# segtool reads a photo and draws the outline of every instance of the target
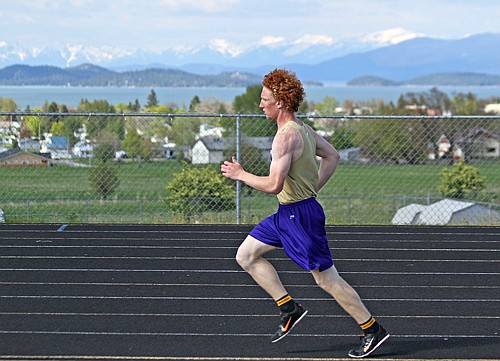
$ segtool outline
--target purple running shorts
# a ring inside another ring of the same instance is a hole
[[[325,226],[325,215],[322,207],[314,197],[287,205],[280,204],[276,213],[273,214],[263,220],[253,228],[249,235],[266,244],[280,248],[283,248],[285,253],[296,263],[305,270],[310,271],[319,268],[319,271],[323,271],[329,268],[333,265],[332,257],[327,240]]]

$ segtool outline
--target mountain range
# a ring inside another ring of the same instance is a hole
[[[436,39],[418,36],[365,51],[359,51],[329,58],[329,54],[338,54],[329,45],[319,42],[316,46],[296,47],[291,57],[290,48],[272,47],[260,47],[237,53],[228,54],[227,49],[208,47],[189,52],[169,51],[153,55],[138,51],[133,52],[115,48],[93,49],[91,56],[88,48],[80,46],[59,50],[14,48],[0,42],[0,64],[5,66],[0,72],[0,84],[50,84],[54,81],[81,85],[98,84],[124,86],[152,86],[141,84],[138,80],[141,76],[177,86],[198,85],[240,86],[257,82],[261,76],[276,67],[284,67],[294,70],[303,81],[345,83],[357,78],[369,76],[381,78],[398,83],[438,73],[442,82],[443,74],[454,73],[453,79],[466,78],[462,75],[480,74],[485,77],[500,76],[500,34],[486,33],[455,40]],[[354,43],[349,49],[362,49]],[[312,59],[327,59],[315,63]],[[85,64],[77,66],[67,66],[67,64]],[[492,77],[494,85],[498,81]],[[66,63],[61,65],[61,59]]]

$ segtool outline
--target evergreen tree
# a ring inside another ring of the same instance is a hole
[[[146,107],[148,107],[149,108],[158,106],[158,101],[156,93],[153,88],[147,98],[147,103]]]

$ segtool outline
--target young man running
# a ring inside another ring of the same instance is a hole
[[[333,263],[325,230],[325,216],[322,206],[315,200],[318,193],[331,177],[336,168],[340,158],[338,152],[322,137],[295,116],[300,104],[304,99],[305,93],[302,85],[293,72],[281,69],[277,69],[264,76],[260,103],[260,107],[268,119],[276,121],[278,128],[272,144],[270,172],[268,176],[257,176],[244,170],[235,158],[222,164],[221,171],[224,176],[233,180],[238,180],[262,192],[277,195],[279,206],[276,213],[261,221],[249,234],[240,246],[236,255],[237,263],[276,301],[281,313],[281,321],[278,329],[271,339],[272,342],[277,342],[287,335],[294,326],[307,314],[307,310],[293,300],[284,287],[275,269],[262,255],[281,247],[291,259],[304,269],[310,272],[319,286],[335,298],[338,303],[360,326],[363,333],[361,345],[349,351],[348,356],[356,358],[366,357],[378,348],[389,336],[385,329],[378,323],[364,305],[356,291],[339,275]],[[319,169],[316,160],[316,156],[320,158]]]

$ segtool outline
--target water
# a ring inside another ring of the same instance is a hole
[[[76,108],[82,99],[92,101],[96,99],[105,99],[112,105],[133,103],[137,99],[141,105],[147,104],[147,98],[153,88],[103,87],[26,86],[0,86],[0,97],[14,99],[19,110],[25,110],[28,106],[32,109],[39,108],[46,102],[54,102]],[[306,101],[322,102],[326,96],[333,97],[342,104],[347,99],[356,101],[371,100],[379,100],[396,102],[400,95],[409,92],[428,92],[432,86],[375,87],[353,87],[342,85],[327,85],[321,87],[313,86],[305,88],[307,95]],[[198,96],[203,101],[218,100],[224,102],[232,102],[236,96],[244,94],[247,88],[202,88],[192,87],[184,88],[162,87],[164,88],[154,88],[160,105],[174,103],[181,107],[188,107],[194,96]],[[441,91],[445,92],[451,99],[455,93],[474,93],[478,99],[486,99],[493,96],[500,97],[500,86],[447,86],[437,88]]]

